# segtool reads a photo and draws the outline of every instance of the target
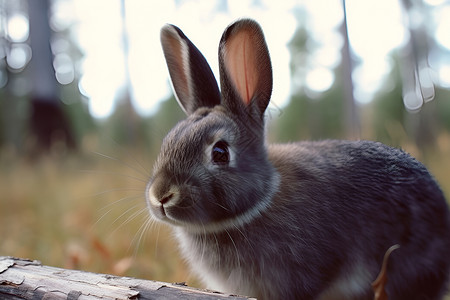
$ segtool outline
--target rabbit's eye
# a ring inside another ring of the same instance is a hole
[[[229,163],[230,157],[228,146],[228,144],[224,141],[219,141],[213,146],[211,155],[213,163],[217,164],[218,165],[225,165]]]

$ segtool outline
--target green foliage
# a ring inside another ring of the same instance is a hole
[[[401,68],[398,55],[394,53],[392,57],[395,63],[392,71],[386,80],[385,85],[375,96],[374,100],[364,109],[370,111],[371,119],[366,125],[371,127],[374,133],[372,138],[392,146],[401,147],[406,143],[414,143],[423,155],[435,147],[439,134],[450,131],[450,105],[448,99],[450,99],[450,91],[438,88],[435,89],[435,97],[431,102],[425,103],[419,112],[412,113],[407,111],[403,105],[402,90]]]
[[[120,102],[116,107],[114,114],[107,119],[100,122],[98,134],[102,144],[108,145],[112,142],[117,146],[128,148],[141,149],[145,149],[146,156],[154,157],[159,152],[161,143],[165,136],[176,123],[186,116],[179,106],[173,95],[161,102],[156,113],[148,117],[141,117],[135,112],[129,102],[125,101]]]
[[[447,89],[437,88],[435,92],[436,92],[435,99],[436,97],[436,111],[439,122],[443,130],[450,132],[450,89]]]
[[[87,106],[79,92],[77,82],[73,81],[71,84],[61,87],[61,99],[63,107],[63,110],[67,117],[69,121],[70,126],[75,138],[78,145],[80,144],[84,136],[92,133],[96,129],[96,125],[94,119],[90,114]]]
[[[21,149],[25,145],[24,138],[26,135],[28,128],[29,102],[27,97],[14,97],[5,89],[0,92],[0,148],[3,146],[13,146],[17,149]]]
[[[310,99],[303,93],[299,93],[292,96],[288,105],[283,109],[283,113],[275,126],[276,134],[279,141],[283,142],[307,139],[313,139],[340,138],[344,135],[343,124],[343,117],[342,88],[336,84],[333,88],[321,95],[316,99]]]
[[[373,102],[369,105],[369,109],[372,110],[373,120],[371,126],[374,132],[374,139],[393,146],[400,146],[402,141],[404,138],[403,133],[406,132],[405,123],[406,119],[405,117],[407,113],[403,104],[402,91],[402,86],[399,66],[397,58],[397,63],[389,76],[385,85],[389,85],[393,88],[387,91],[383,90],[377,93]]]
[[[179,106],[174,96],[172,95],[167,99],[161,102],[157,113],[152,116],[143,122],[144,129],[145,131],[144,138],[146,143],[150,148],[153,154],[159,152],[159,148],[162,141],[165,136],[175,124],[186,117],[185,113],[182,110]]]
[[[299,27],[295,32],[293,37],[287,46],[290,50],[291,55],[291,59],[290,66],[291,74],[294,74],[306,66],[308,62],[307,44],[308,40],[308,33],[305,27]]]
[[[343,93],[344,93],[344,85],[341,74],[343,68],[339,67],[335,69],[335,78],[337,78],[331,89],[323,93],[312,95],[301,85],[293,87],[295,91],[291,98],[289,104],[283,109],[283,113],[277,122],[273,127],[276,132],[277,140],[282,142],[306,139],[340,138],[345,135],[344,128],[345,109]],[[308,46],[308,33],[305,27],[300,26],[296,31],[289,45],[291,56],[291,65],[290,63],[292,77],[302,82],[306,76],[308,63],[312,57]]]

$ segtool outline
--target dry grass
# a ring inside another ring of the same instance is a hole
[[[14,152],[3,149],[0,153],[0,250],[0,254],[40,260],[44,264],[66,268],[74,268],[82,270],[174,282],[187,281],[189,285],[198,286],[197,282],[190,274],[178,254],[177,247],[167,227],[148,222],[148,213],[145,206],[144,191],[153,159],[141,153],[130,153],[120,154],[123,149],[100,153],[104,154],[89,153],[78,156],[67,156],[61,157],[52,155],[33,161],[16,156]],[[439,150],[428,157],[426,163],[441,185],[450,200],[450,154],[450,136],[443,136],[439,141]],[[406,145],[405,149],[413,153],[417,152],[413,146]],[[96,145],[86,148],[97,149]]]
[[[109,158],[93,153],[80,156],[59,157],[52,155],[33,161],[18,157],[9,151],[2,151],[0,159],[0,238],[0,254],[40,260],[44,264],[66,268],[73,268],[96,272],[174,282],[188,281],[195,286],[195,281],[189,274],[177,253],[177,247],[172,238],[169,230],[164,226],[150,222],[144,199],[144,190],[149,173],[133,158]]]

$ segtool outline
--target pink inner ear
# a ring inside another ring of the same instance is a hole
[[[233,36],[226,42],[225,63],[229,76],[245,105],[249,105],[249,104],[255,93],[258,81],[257,65],[257,54],[255,42],[252,38],[252,33],[248,30],[244,30]]]

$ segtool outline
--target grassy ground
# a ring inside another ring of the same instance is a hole
[[[82,270],[174,282],[187,281],[189,285],[198,286],[198,282],[189,273],[186,267],[178,255],[177,247],[168,228],[149,221],[144,198],[144,189],[150,173],[152,158],[140,153],[131,153],[122,149],[98,153],[88,152],[75,156],[50,155],[34,161],[17,156],[12,150],[4,149],[0,151],[0,254],[40,260],[44,264],[66,268],[73,268]],[[439,150],[427,156],[426,163],[441,185],[450,200],[450,139],[447,135],[439,140]],[[406,151],[417,152],[414,147],[405,145]]]
[[[177,255],[177,248],[167,227],[149,222],[144,196],[144,190],[149,172],[131,157],[123,159],[109,158],[93,153],[77,156],[62,157],[50,156],[33,161],[17,157],[11,152],[3,151],[0,158],[0,254],[40,260],[44,264],[61,267],[79,269],[96,272],[130,276],[171,282],[194,281]]]

